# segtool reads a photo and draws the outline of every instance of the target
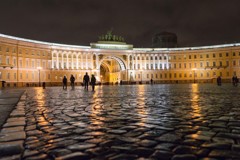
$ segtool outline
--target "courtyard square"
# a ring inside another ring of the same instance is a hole
[[[85,88],[77,86],[73,91],[70,86],[66,91],[62,87],[32,88],[26,88],[26,92],[22,96],[16,107],[10,115],[0,132],[0,159],[45,159],[91,159],[98,160],[107,159],[111,160],[136,159],[142,160],[147,159],[171,159],[175,160],[202,159],[240,159],[240,103],[239,96],[240,92],[239,87],[232,86],[231,84],[223,84],[221,87],[214,84],[161,84],[157,85],[122,85],[96,86],[95,92],[83,90]]]

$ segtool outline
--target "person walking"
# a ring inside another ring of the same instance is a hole
[[[84,85],[84,89],[88,90],[88,86],[90,78],[89,77],[88,73],[86,71],[86,75],[85,73],[83,80]]]
[[[75,85],[75,77],[72,75],[71,74],[70,80],[72,89],[74,89]]]
[[[65,75],[62,81],[63,83],[63,89],[67,89],[67,79]]]
[[[92,87],[92,91],[96,90],[95,89],[96,79],[94,75],[92,75],[91,79],[91,83],[90,81]]]
[[[217,81],[217,85],[220,86],[221,86],[221,78],[222,77],[218,76]]]

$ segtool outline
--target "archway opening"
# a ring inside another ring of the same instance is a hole
[[[123,70],[126,70],[122,68],[125,67],[125,66],[122,61],[120,63],[118,59],[111,57],[105,57],[102,61],[100,65],[100,79],[101,83],[105,84],[114,83],[119,83],[122,79],[123,81]]]

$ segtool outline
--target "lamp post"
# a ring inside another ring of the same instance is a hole
[[[39,72],[39,88],[41,86],[40,75],[40,70],[43,68],[41,67],[37,67],[37,68]]]
[[[195,83],[195,72],[196,68],[191,69],[193,70],[193,77],[194,79],[193,83]]]

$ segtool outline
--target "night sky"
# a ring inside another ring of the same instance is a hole
[[[112,28],[114,34],[123,36],[127,43],[133,44],[136,47],[151,47],[152,38],[155,33],[159,33],[165,31],[176,33],[178,37],[178,43],[180,47],[187,46],[196,46],[240,42],[240,0],[0,0],[0,33],[19,37],[50,42],[79,45],[87,45],[98,40],[98,36],[104,34]]]

